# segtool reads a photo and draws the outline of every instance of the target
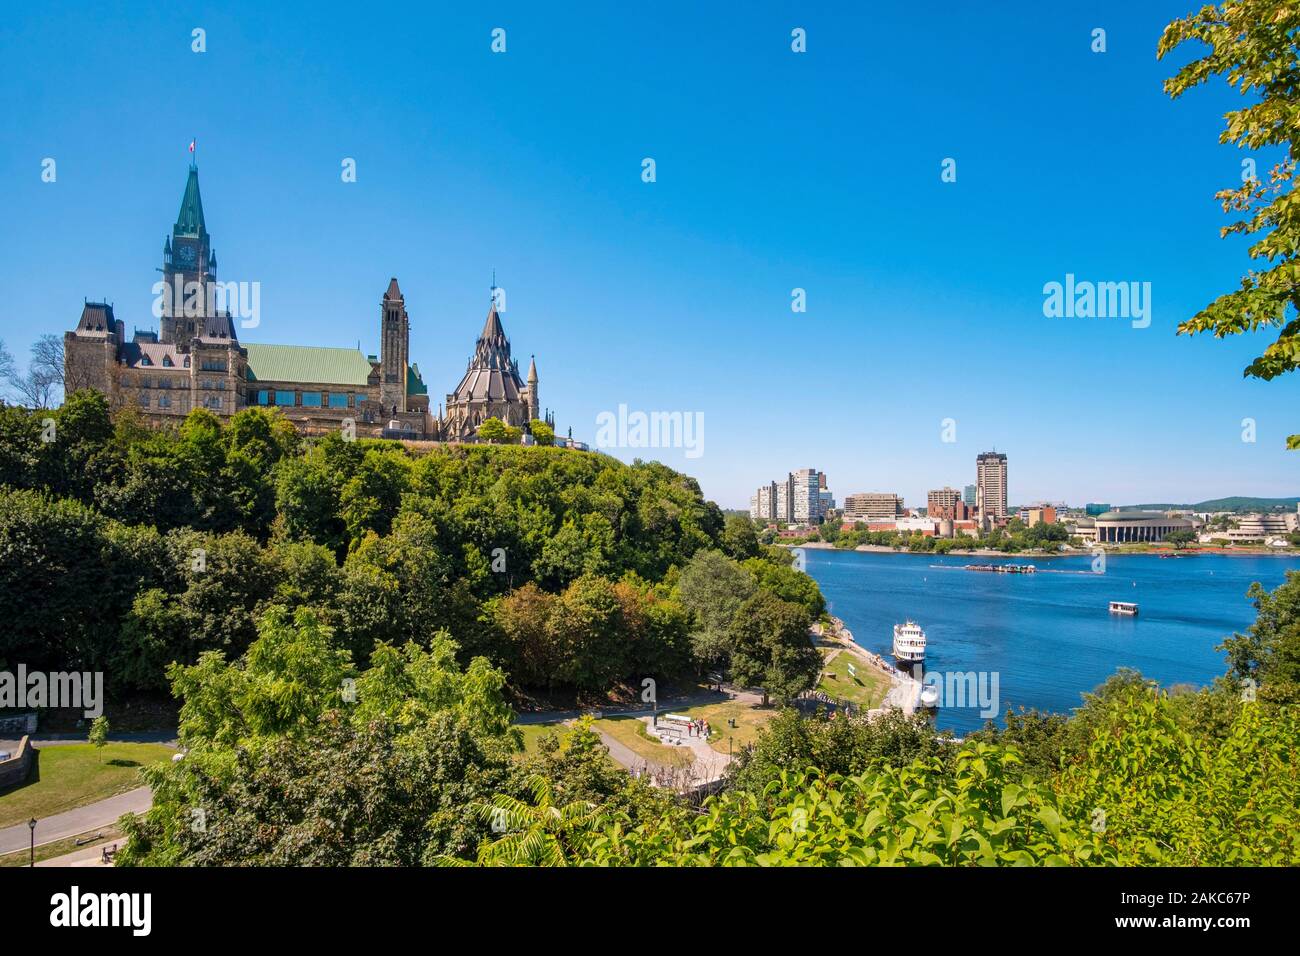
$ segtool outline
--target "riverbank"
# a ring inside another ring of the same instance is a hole
[[[880,656],[867,650],[857,643],[851,632],[841,619],[827,613],[830,627],[824,627],[819,623],[812,625],[813,632],[826,644],[838,646],[843,651],[851,653],[871,669],[890,680],[890,688],[882,707],[869,712],[869,716],[880,712],[887,708],[896,707],[911,715],[919,698],[919,686],[915,680],[900,671]]]
[[[847,552],[852,551],[870,553],[938,556],[936,552],[911,551],[906,548],[896,548],[884,545],[860,545],[853,549],[837,547],[833,544],[822,541],[797,544],[777,543],[784,547]],[[954,556],[993,557],[1038,557],[1047,558],[1054,557],[1087,556],[1092,552],[1081,550],[1058,552],[1025,551],[1009,552],[992,549],[951,550],[947,554]]]
[[[915,551],[883,545],[860,545],[854,548],[840,548],[833,544],[823,541],[789,544],[778,541],[778,545],[792,549],[801,548],[847,552],[936,556],[961,556],[1019,558],[1024,557],[1041,558],[1090,557],[1099,549],[1109,555],[1129,555],[1184,558],[1205,555],[1232,557],[1270,557],[1293,558],[1300,557],[1300,551],[1283,549],[1260,549],[1204,547],[1180,549],[1146,549],[1098,546],[1090,548],[1051,552],[1036,550],[1024,550],[1013,552],[984,548],[953,550],[943,553],[927,551]]]

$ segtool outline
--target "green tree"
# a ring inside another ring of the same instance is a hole
[[[748,517],[737,515],[728,515],[721,540],[723,551],[730,557],[736,560],[743,560],[759,556],[759,552],[757,536],[753,524]]]
[[[793,559],[793,554],[779,548],[780,554],[774,559],[751,559],[744,562],[743,566],[754,578],[760,588],[770,591],[781,599],[801,605],[812,620],[819,618],[825,612],[825,602],[817,582],[808,574],[795,570],[790,563]]]
[[[1227,653],[1231,679],[1239,683],[1252,682],[1262,700],[1286,704],[1300,704],[1300,572],[1288,570],[1285,582],[1270,593],[1257,582],[1247,591],[1257,610],[1256,620],[1246,634],[1235,633],[1218,647]]]
[[[753,575],[744,567],[715,549],[697,553],[682,571],[678,581],[678,591],[681,603],[693,616],[695,624],[691,637],[696,658],[707,667],[723,666],[727,662],[730,647],[729,628],[737,610],[757,590]]]
[[[500,443],[505,441],[508,435],[506,424],[500,418],[490,417],[478,426],[477,433],[480,440],[491,443]]]
[[[1294,808],[1300,800],[1300,776],[1292,760],[1300,729],[1294,707],[1267,710],[1257,703],[1241,706],[1224,739],[1212,739],[1189,728],[1179,718],[1177,701],[1168,694],[1146,687],[1128,699],[1116,699],[1106,711],[1083,757],[1066,767],[1057,786],[1076,817],[1091,814],[1093,825],[1120,865],[1213,866],[1246,865],[1295,865],[1300,859],[1300,829],[1295,826]]]
[[[494,833],[501,833],[498,839],[485,842],[478,855],[479,865],[519,866],[524,865],[564,866],[581,856],[585,842],[595,820],[595,804],[575,801],[563,806],[553,804],[550,780],[537,775],[529,781],[532,803],[499,793],[490,802],[476,805],[474,809],[480,820],[492,827]]]
[[[1164,82],[1165,92],[1173,99],[1219,75],[1243,95],[1254,94],[1252,103],[1227,113],[1220,141],[1253,151],[1284,146],[1285,156],[1264,175],[1243,175],[1241,184],[1216,193],[1226,213],[1242,213],[1242,218],[1223,228],[1221,234],[1255,237],[1248,256],[1268,263],[1263,269],[1249,271],[1234,290],[1225,293],[1178,327],[1178,334],[1212,333],[1218,338],[1277,327],[1279,337],[1245,368],[1243,375],[1267,380],[1300,367],[1300,193],[1295,187],[1297,161],[1300,157],[1300,59],[1295,38],[1300,26],[1300,7],[1291,0],[1235,0],[1203,8],[1168,25],[1159,42],[1156,55],[1161,59],[1190,41],[1199,41],[1199,55]],[[1287,437],[1288,448],[1300,448],[1300,433]]]
[[[810,642],[808,615],[802,606],[782,600],[767,590],[760,590],[737,609],[729,630],[732,679],[742,685],[762,688],[765,705],[769,695],[783,701],[790,700],[814,684],[821,668],[821,654]]]
[[[348,536],[354,548],[367,532],[374,532],[381,536],[387,534],[401,504],[401,496],[410,486],[410,462],[404,452],[398,449],[367,449],[353,476],[342,487],[339,494],[339,513],[346,527]]]
[[[107,745],[110,731],[110,724],[106,716],[100,715],[93,720],[89,731],[88,742],[93,745],[96,749],[101,749]]]
[[[258,747],[244,747],[210,756],[190,750],[182,761],[146,769],[146,777],[154,791],[154,807],[144,815],[123,820],[127,840],[114,865],[275,866],[279,867],[420,866],[443,854],[470,858],[490,829],[477,821],[468,808],[499,790],[513,789],[513,770],[504,750],[496,752],[450,713],[440,712],[418,728],[404,731],[380,720],[358,725],[339,709],[324,711],[307,738],[275,737]],[[192,827],[194,808],[207,810],[205,828]]]
[[[920,712],[909,716],[895,708],[877,716],[829,719],[803,716],[793,709],[786,709],[775,715],[759,733],[753,745],[741,751],[728,769],[729,785],[735,789],[760,794],[791,768],[815,767],[825,774],[855,775],[886,767],[903,767],[920,758],[940,758],[946,768],[956,748],[949,733],[937,734],[929,718]]]
[[[522,587],[492,603],[489,608],[495,624],[503,634],[507,643],[512,673],[516,681],[526,686],[553,688],[559,677],[562,664],[561,647],[552,639],[548,624],[557,598],[539,588],[534,582],[529,582]]]
[[[528,429],[538,446],[553,446],[555,438],[554,431],[550,425],[542,420],[534,419],[528,423]]]
[[[547,627],[551,639],[559,649],[562,661],[560,677],[564,682],[585,691],[607,691],[619,679],[627,676],[632,660],[620,596],[613,583],[598,576],[584,575],[573,582],[561,595],[552,608]]]

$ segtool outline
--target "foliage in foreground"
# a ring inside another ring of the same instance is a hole
[[[1223,235],[1236,234],[1254,237],[1248,255],[1263,266],[1244,275],[1237,288],[1223,294],[1178,327],[1178,334],[1212,333],[1219,338],[1277,328],[1279,337],[1244,369],[1243,375],[1268,380],[1300,367],[1300,190],[1296,189],[1297,161],[1300,157],[1300,54],[1296,39],[1300,29],[1300,6],[1292,0],[1234,0],[1216,6],[1207,5],[1167,26],[1156,50],[1161,59],[1187,43],[1195,43],[1203,54],[1180,68],[1165,84],[1165,92],[1174,99],[1219,75],[1244,95],[1253,93],[1250,104],[1229,112],[1219,141],[1254,151],[1281,147],[1282,157],[1263,179],[1255,171],[1253,158],[1246,160],[1241,184],[1215,194],[1226,212],[1239,212],[1244,217],[1221,230]],[[1300,448],[1300,433],[1287,436],[1288,448]]]
[[[804,771],[781,770],[761,791],[736,787],[707,803],[703,816],[685,810],[637,823],[620,812],[600,814],[586,832],[572,821],[593,819],[591,813],[574,814],[564,831],[548,830],[555,852],[567,863],[640,866],[789,865],[1294,865],[1300,861],[1300,753],[1300,726],[1294,709],[1244,703],[1223,739],[1188,732],[1170,695],[1145,687],[1136,694],[1111,697],[1082,759],[1047,780],[1024,772],[1018,747],[972,741],[949,753],[921,757],[899,765],[882,756],[865,772],[846,776],[812,767]],[[494,851],[492,844],[480,850],[479,860],[490,865],[523,862],[515,853]],[[517,833],[504,849],[525,840]]]

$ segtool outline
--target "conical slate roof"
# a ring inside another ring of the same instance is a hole
[[[488,400],[495,401],[518,401],[524,384],[519,375],[517,367],[511,358],[510,343],[504,332],[494,300],[490,306],[485,324],[476,344],[475,352],[469,363],[468,369],[454,393],[454,401]]]

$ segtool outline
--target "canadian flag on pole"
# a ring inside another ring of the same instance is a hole
[[[196,140],[192,139],[191,143],[189,145],[189,151],[192,155],[195,152]]]

